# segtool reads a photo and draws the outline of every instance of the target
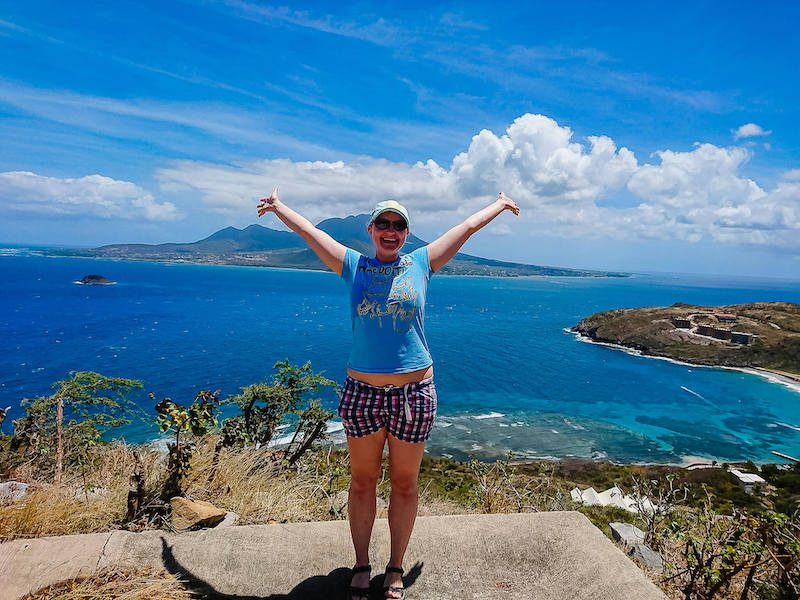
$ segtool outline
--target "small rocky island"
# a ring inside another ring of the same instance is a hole
[[[617,345],[638,351],[645,355],[665,357],[694,364],[768,370],[800,381],[800,304],[784,302],[758,302],[724,306],[701,306],[678,303],[668,307],[650,307],[600,312],[583,319],[571,330],[592,341]]]
[[[84,277],[75,283],[87,285],[108,285],[116,283],[110,280],[105,277],[101,275],[91,274]]]

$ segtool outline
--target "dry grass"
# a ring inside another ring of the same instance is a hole
[[[175,576],[163,570],[156,571],[149,569],[137,571],[125,571],[110,569],[86,578],[73,579],[49,586],[27,596],[23,600],[188,600],[195,598],[181,584]]]
[[[258,524],[270,522],[328,520],[336,517],[331,511],[331,497],[338,491],[345,488],[346,484],[331,480],[330,474],[323,468],[315,469],[308,466],[298,471],[282,471],[275,465],[279,454],[248,449],[227,449],[222,451],[213,480],[209,482],[213,457],[213,438],[199,445],[192,459],[192,472],[185,482],[185,495],[195,499],[205,500],[239,515],[239,524]]]
[[[108,531],[120,527],[125,515],[130,476],[136,465],[135,452],[141,457],[147,477],[146,485],[150,489],[155,489],[161,476],[158,466],[160,459],[158,453],[139,449],[123,444],[114,444],[109,446],[97,448],[86,471],[86,483],[89,488],[105,490],[96,496],[77,491],[85,490],[83,473],[79,471],[69,471],[60,487],[33,479],[23,471],[12,473],[13,478],[31,484],[29,493],[23,501],[10,506],[0,507],[0,540],[9,540],[14,538],[48,536]]]
[[[338,453],[332,455],[320,452],[311,457],[298,471],[282,471],[275,466],[275,452],[248,450],[223,450],[213,480],[208,481],[213,458],[214,437],[200,441],[193,456],[191,473],[183,483],[184,495],[194,499],[205,500],[239,515],[239,524],[260,524],[335,519],[343,516],[331,508],[331,497],[347,486],[346,463]],[[142,463],[145,476],[145,504],[158,505],[160,492],[167,475],[164,455],[153,449],[116,444],[95,449],[86,482],[89,488],[103,488],[103,494],[87,501],[84,494],[76,494],[76,490],[84,488],[83,476],[78,470],[68,472],[61,487],[35,480],[29,469],[11,474],[16,479],[31,484],[30,493],[22,502],[0,508],[0,540],[107,531],[123,527],[126,513],[129,478],[136,468],[136,455]],[[139,523],[137,528],[166,526],[162,519],[155,518],[146,523]]]

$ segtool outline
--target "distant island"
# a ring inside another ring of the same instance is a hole
[[[659,356],[695,364],[767,370],[800,382],[800,304],[784,302],[756,302],[744,304],[721,306],[701,306],[677,303],[669,307],[652,307],[606,311],[594,314],[581,321],[571,330],[592,341],[623,346],[650,356]]]
[[[91,274],[84,277],[75,283],[87,285],[108,285],[116,283],[110,280],[103,276],[95,274]]]
[[[227,226],[208,237],[192,243],[138,244],[114,244],[91,249],[55,249],[46,251],[49,256],[87,257],[168,262],[183,262],[225,265],[258,266],[300,269],[326,270],[325,266],[299,236],[291,232],[277,230],[254,224],[242,229]],[[628,277],[625,273],[573,269],[533,265],[495,260],[459,253],[439,274],[515,277],[521,276],[620,277]],[[333,218],[322,221],[317,226],[343,244],[362,253],[373,254],[373,246],[366,229],[370,216],[364,214],[343,218]],[[428,243],[411,234],[402,251],[410,252]]]

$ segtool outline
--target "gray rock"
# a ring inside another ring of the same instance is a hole
[[[0,482],[0,505],[16,503],[23,499],[27,494],[29,486],[28,484],[11,480],[13,481]]]
[[[226,513],[225,518],[214,528],[219,528],[228,527],[233,525],[239,520],[239,515],[234,512],[230,511]]]
[[[663,563],[663,559],[660,554],[656,552],[643,543],[637,543],[632,546],[629,552],[631,557],[647,566],[649,568],[657,571],[658,572],[662,572],[664,567]]]
[[[341,490],[332,496],[330,501],[331,503],[331,511],[335,514],[340,514],[345,512],[348,502],[348,490]]]
[[[628,523],[613,522],[609,524],[612,534],[615,541],[621,542],[629,546],[644,542],[645,536],[644,532],[633,525]]]

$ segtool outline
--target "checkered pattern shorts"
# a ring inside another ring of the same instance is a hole
[[[338,411],[348,437],[364,437],[385,428],[391,435],[405,442],[418,443],[426,441],[430,436],[437,410],[437,396],[432,378],[399,386],[375,387],[348,376],[342,389]]]

